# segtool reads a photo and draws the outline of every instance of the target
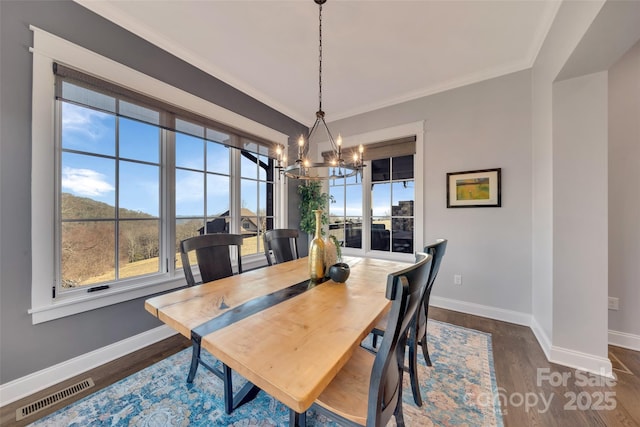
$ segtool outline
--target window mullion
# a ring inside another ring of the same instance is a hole
[[[372,179],[371,175],[372,171],[371,161],[365,161],[365,166],[362,178],[362,186],[364,195],[363,196],[363,213],[362,228],[363,226],[362,235],[362,249],[365,253],[371,251],[370,239],[372,215]]]
[[[115,207],[114,240],[114,252],[115,250],[114,265],[115,268],[114,275],[116,283],[120,279],[119,275],[120,271],[120,258],[119,254],[120,228],[120,163],[121,161],[119,153],[120,131],[120,119],[116,111],[115,130],[115,160],[114,158],[115,166],[115,198],[114,203]]]
[[[229,229],[230,233],[239,234],[240,232],[241,198],[241,175],[240,171],[241,163],[241,151],[236,149],[231,149],[230,152],[230,193],[231,197],[230,206],[230,225]]]
[[[161,132],[161,190],[160,194],[161,208],[161,238],[160,246],[162,251],[161,256],[165,261],[163,267],[165,271],[171,275],[175,274],[176,258],[178,255],[175,244],[176,236],[175,175],[175,132],[164,129]]]

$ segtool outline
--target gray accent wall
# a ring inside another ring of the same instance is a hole
[[[306,127],[106,20],[71,1],[21,1],[1,0],[0,5],[0,292],[0,383],[5,383],[71,359],[159,326],[160,322],[144,310],[144,299],[138,299],[32,326],[31,317],[27,312],[31,304],[31,205],[30,201],[31,175],[31,103],[32,57],[28,50],[33,41],[29,25],[35,26],[221,106],[288,135],[298,135],[306,131]],[[289,221],[294,227],[299,223],[297,209],[291,209]],[[290,187],[289,202],[297,206],[295,186]]]
[[[531,314],[531,201],[532,197],[531,166],[531,72],[526,70],[385,108],[343,120],[333,122],[329,125],[346,140],[352,135],[423,120],[425,124],[423,158],[421,163],[424,169],[424,218],[415,219],[424,223],[424,242],[429,243],[438,238],[448,238],[447,253],[442,263],[432,295],[432,304],[438,305],[444,298],[465,309],[480,305],[508,313],[507,317]],[[446,172],[502,168],[502,207],[468,208],[446,208]],[[454,274],[462,274],[462,285],[454,285]]]

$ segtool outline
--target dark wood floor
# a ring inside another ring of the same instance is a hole
[[[604,380],[598,376],[576,374],[575,370],[549,363],[530,329],[526,327],[432,307],[430,317],[442,321],[490,333],[492,337],[495,368],[505,426],[541,426],[548,427],[617,426],[640,427],[640,353],[610,345],[609,352],[617,377],[616,385],[601,384]],[[76,397],[77,400],[189,346],[189,342],[181,336],[175,336],[155,344],[4,407],[0,408],[0,426],[23,426],[72,402],[67,400],[18,422],[14,421],[17,408],[78,382],[89,376],[93,378],[95,387]],[[567,379],[563,385],[561,380],[563,375]]]

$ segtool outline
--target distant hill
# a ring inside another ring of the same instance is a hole
[[[62,207],[63,219],[84,219],[107,218],[115,218],[115,207],[106,203],[93,200],[89,198],[75,196],[69,193],[62,193]],[[155,218],[151,215],[143,212],[120,208],[120,218]]]

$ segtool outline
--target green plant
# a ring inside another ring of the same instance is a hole
[[[342,257],[341,256],[341,246],[339,241],[335,235],[329,235],[329,238],[335,246],[336,248],[336,252],[338,261],[341,261]]]
[[[299,206],[300,214],[300,229],[308,234],[315,234],[315,217],[314,210],[322,210],[321,220],[322,224],[329,224],[328,211],[330,196],[326,193],[322,192],[322,183],[318,181],[309,181],[298,186],[298,192],[300,196],[300,202]],[[324,229],[322,233],[324,236]]]

